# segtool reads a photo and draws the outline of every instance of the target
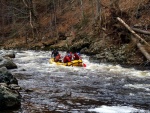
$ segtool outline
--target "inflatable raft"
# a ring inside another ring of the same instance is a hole
[[[55,63],[54,58],[50,58],[49,61],[50,64],[53,64],[67,66],[78,66],[82,67],[83,65],[83,64],[82,60],[74,60],[70,62],[65,63],[61,62],[56,62]]]

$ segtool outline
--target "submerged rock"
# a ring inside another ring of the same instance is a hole
[[[6,53],[4,53],[4,57],[15,58],[15,54],[14,51],[10,51]]]

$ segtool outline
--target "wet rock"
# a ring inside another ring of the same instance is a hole
[[[107,52],[105,52],[105,58],[110,62],[115,62],[116,61],[114,55],[109,51]]]
[[[78,42],[73,44],[70,49],[72,51],[79,51],[83,48],[88,48],[90,44],[89,42],[80,41]]]
[[[101,62],[116,62],[116,58],[115,57],[111,51],[106,50],[106,51],[103,52],[95,55],[91,57],[93,58],[90,59],[95,60],[99,60]]]
[[[1,67],[5,66],[7,69],[13,69],[17,68],[17,65],[9,58],[8,57],[6,58],[0,56],[0,67]]]
[[[19,93],[16,91],[10,89],[4,85],[1,84],[0,87],[0,110],[8,109],[12,109],[19,108],[21,104],[21,102],[20,97],[21,97]]]
[[[31,89],[25,89],[26,92],[33,92],[35,90]]]
[[[26,71],[26,69],[22,69],[19,71]]]
[[[7,69],[6,67],[2,67],[1,69],[0,67],[0,83],[13,84],[18,84],[18,82],[16,78],[14,77],[13,76]]]
[[[89,59],[95,60],[99,60],[99,62],[103,62],[107,63],[105,62],[113,63],[117,63],[117,62],[121,64],[127,63],[128,58],[129,60],[130,52],[128,55],[125,50],[126,46],[122,46],[119,48],[118,48],[114,46],[115,47],[106,48],[102,50],[96,54],[90,57],[92,58]]]
[[[99,51],[101,51],[103,47],[102,48],[103,45],[101,41],[96,41],[98,42],[94,42],[94,43],[90,45],[90,50],[91,52],[97,54],[101,52]]]
[[[15,84],[11,84],[8,86],[10,89],[17,90],[21,90],[21,87],[19,85]]]
[[[80,50],[82,51],[79,52],[84,53],[86,54],[89,53],[88,50],[88,48],[86,47]]]
[[[4,86],[7,87],[7,84],[5,83],[0,83],[0,86]]]
[[[14,51],[10,51],[6,53],[3,54],[5,54],[4,57],[15,58],[15,54]]]

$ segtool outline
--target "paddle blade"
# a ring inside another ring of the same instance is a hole
[[[83,67],[86,67],[86,64],[83,63]]]

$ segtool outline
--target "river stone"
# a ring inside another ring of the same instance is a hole
[[[16,78],[14,77],[13,76],[7,69],[6,67],[2,67],[1,69],[0,67],[0,83],[13,84],[18,84],[18,82]]]
[[[13,62],[10,58],[6,57],[8,58],[5,58],[1,56],[0,57],[0,67],[3,67],[4,66],[8,69],[13,69],[17,68],[17,65],[14,63]]]
[[[13,51],[4,51],[0,54],[4,57],[15,58],[15,52]]]
[[[7,87],[3,85],[0,85],[0,110],[8,109],[12,109],[19,108],[21,104],[21,102],[20,98],[21,98],[20,94],[16,91],[12,90]]]
[[[3,54],[5,54],[4,57],[15,58],[15,54],[14,51],[10,51],[6,53]]]

